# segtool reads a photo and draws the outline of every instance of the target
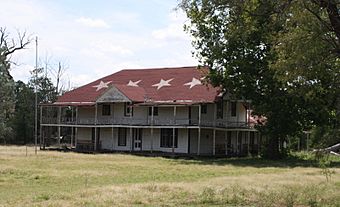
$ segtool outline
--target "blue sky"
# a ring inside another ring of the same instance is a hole
[[[74,88],[93,80],[126,68],[138,68],[184,66],[197,65],[197,61],[191,55],[192,50],[190,36],[183,31],[183,24],[187,22],[184,14],[174,10],[178,3],[177,0],[86,0],[1,0],[2,13],[0,17],[0,27],[6,27],[12,37],[16,37],[16,30],[25,31],[34,37],[39,36],[39,51],[40,67],[46,62],[52,68],[56,68],[58,61],[63,62],[68,68],[63,78],[63,84],[67,88],[69,81]],[[19,65],[13,67],[11,72],[15,79],[27,81],[34,66],[35,55],[34,42],[27,49],[16,53],[11,59]]]

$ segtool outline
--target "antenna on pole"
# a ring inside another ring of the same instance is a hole
[[[37,91],[38,93],[37,87],[38,71],[38,38],[36,35],[36,41],[35,39],[36,45],[36,52],[35,69],[35,153],[37,156],[37,148],[38,132],[37,112],[38,110],[37,111],[38,106],[37,102]]]

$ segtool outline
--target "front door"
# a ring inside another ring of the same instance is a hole
[[[141,151],[142,149],[142,129],[135,128],[134,130],[133,128],[133,136],[134,146],[133,144],[134,148],[134,151]]]

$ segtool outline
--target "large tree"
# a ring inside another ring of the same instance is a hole
[[[279,142],[295,135],[299,132],[316,124],[329,124],[331,119],[335,119],[336,107],[339,102],[339,41],[336,31],[338,13],[334,13],[334,8],[324,4],[322,0],[318,1],[305,1],[301,0],[291,1],[251,0],[223,0],[219,1],[197,0],[183,0],[180,6],[186,13],[190,20],[185,29],[194,37],[193,44],[196,50],[196,54],[203,65],[207,65],[211,68],[209,79],[213,85],[223,87],[225,91],[239,98],[253,99],[254,112],[268,118],[267,124],[258,128],[267,139],[266,155],[275,158],[279,157],[283,154],[279,149]],[[335,2],[330,0],[329,4]],[[335,3],[336,8],[339,3]]]
[[[7,32],[5,28],[0,27],[0,140],[6,141],[10,137],[12,133],[12,129],[9,123],[10,119],[14,112],[14,91],[15,87],[13,78],[10,74],[10,68],[11,64],[10,59],[11,55],[17,51],[25,48],[29,44],[30,40],[26,35],[26,33],[22,34],[18,32],[18,38],[16,39],[9,37]]]

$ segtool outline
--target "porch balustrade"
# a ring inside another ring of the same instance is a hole
[[[126,117],[121,118],[105,117],[101,117],[97,119],[97,122],[95,122],[95,118],[78,118],[78,120],[73,119],[70,117],[62,117],[59,123],[58,118],[54,117],[42,117],[42,124],[55,124],[78,125],[95,125],[93,124],[102,125],[135,125],[146,126],[150,125],[159,126],[198,126],[198,119],[184,119],[176,118],[178,119],[166,118],[162,118],[154,117],[153,124],[150,118],[146,119],[142,119]],[[246,122],[232,122],[227,120],[221,119],[215,120],[217,121],[211,120],[201,120],[201,126],[206,127],[232,128],[248,128],[249,124]]]

